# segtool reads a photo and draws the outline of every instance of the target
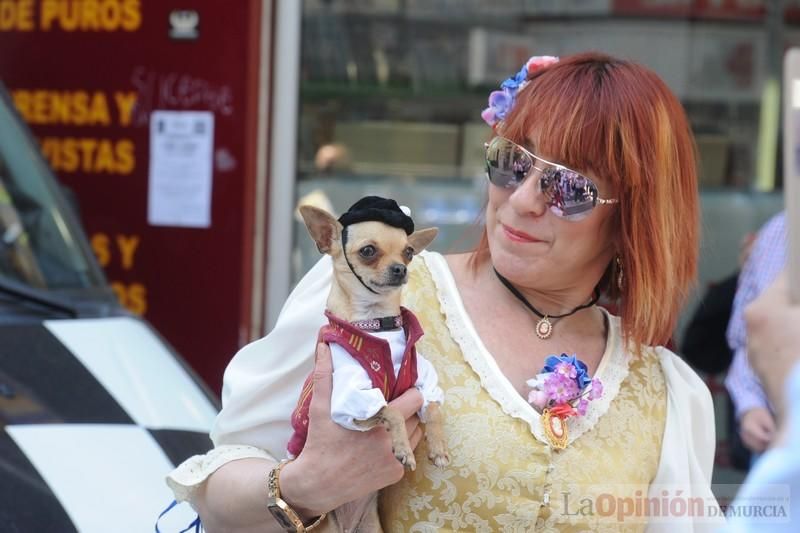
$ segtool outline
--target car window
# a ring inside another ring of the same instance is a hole
[[[36,288],[61,289],[89,287],[104,283],[102,275],[93,263],[90,250],[74,217],[61,196],[50,170],[40,155],[38,147],[17,115],[4,91],[0,88],[0,185],[0,277],[9,278]]]

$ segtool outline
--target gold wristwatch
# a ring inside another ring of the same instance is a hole
[[[268,481],[268,509],[277,522],[288,532],[301,533],[312,530],[321,524],[326,516],[325,512],[307,527],[299,516],[285,501],[281,499],[279,478],[281,469],[291,461],[285,460],[279,463],[269,472]]]

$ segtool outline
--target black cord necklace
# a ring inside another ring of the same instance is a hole
[[[551,315],[543,314],[536,309],[521,293],[516,287],[493,268],[497,277],[504,286],[533,313],[541,319],[537,323],[535,331],[536,335],[541,339],[547,339],[552,335],[553,325],[550,319],[560,319],[572,315],[578,311],[592,306],[597,303],[599,296],[599,292],[596,288],[591,299],[588,303],[581,305],[566,313],[559,315]]]

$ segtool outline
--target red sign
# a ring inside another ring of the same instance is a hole
[[[220,388],[222,371],[235,350],[247,339],[250,308],[252,217],[257,95],[259,2],[218,2],[211,0],[91,0],[0,0],[0,74],[58,176],[78,197],[83,223],[99,260],[124,306],[148,319],[217,392]],[[209,228],[152,226],[148,222],[149,118],[154,110],[211,111],[214,119],[211,212]]]

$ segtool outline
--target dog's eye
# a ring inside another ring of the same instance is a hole
[[[409,246],[403,251],[404,255],[407,260],[411,260],[413,258],[414,254],[414,250],[413,248]]]
[[[359,254],[363,257],[368,258],[372,257],[375,255],[376,251],[375,247],[371,245],[368,245],[363,247],[359,250]]]

